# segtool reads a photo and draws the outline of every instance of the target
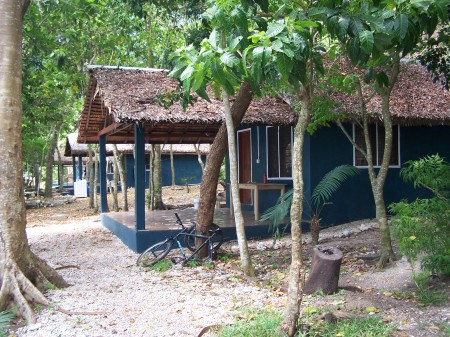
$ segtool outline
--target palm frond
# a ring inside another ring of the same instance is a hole
[[[336,192],[345,180],[352,176],[359,174],[361,172],[357,168],[351,165],[342,165],[333,169],[326,174],[325,175],[316,186],[313,191],[311,196],[311,200],[314,205],[317,206],[325,203],[331,198],[332,194]]]
[[[289,190],[285,193],[279,197],[275,205],[269,208],[261,215],[260,222],[268,221],[269,229],[270,232],[276,232],[277,229],[282,220],[286,217],[291,207],[292,201],[293,190]]]
[[[4,333],[6,329],[10,326],[10,322],[15,316],[11,311],[7,310],[5,311],[1,311],[0,314],[0,336]]]

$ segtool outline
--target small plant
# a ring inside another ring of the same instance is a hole
[[[447,294],[445,290],[437,288],[434,286],[429,284],[430,276],[428,273],[423,272],[418,274],[413,275],[413,279],[417,287],[417,291],[416,296],[417,301],[423,305],[431,305],[439,303],[447,302]]]
[[[256,336],[261,337],[277,337],[282,335],[275,333],[282,319],[281,314],[277,312],[268,310],[261,311],[259,310],[244,308],[240,313],[233,325],[223,327],[223,328],[218,331],[217,336],[222,337],[233,337],[237,336],[242,337],[252,337]]]
[[[319,337],[330,337],[343,336],[382,337],[389,336],[397,330],[394,324],[386,324],[379,316],[339,319],[334,316],[330,311],[320,309],[312,307],[313,308],[305,308],[302,317],[302,326],[307,327],[305,330],[300,332],[298,336]]]
[[[232,259],[233,255],[230,253],[226,253],[219,255],[218,258],[219,261],[228,261]]]
[[[316,245],[319,239],[320,223],[320,214],[325,206],[331,204],[329,201],[334,193],[337,191],[345,180],[360,173],[360,172],[356,167],[349,165],[341,165],[326,173],[313,190],[311,196],[311,200],[305,200],[309,206],[309,215],[311,219],[311,227],[312,245]],[[260,222],[264,222],[268,221],[270,230],[274,233],[274,243],[277,238],[284,234],[284,230],[280,230],[280,225],[282,221],[288,214],[292,205],[293,190],[289,190],[278,199],[275,205],[264,212],[261,217]]]
[[[415,187],[422,187],[432,192],[433,196],[427,199],[418,199],[412,202],[403,201],[389,205],[390,209],[395,215],[392,221],[392,232],[395,237],[401,253],[406,256],[412,266],[419,260],[422,270],[432,273],[450,276],[450,231],[450,175],[450,165],[437,155],[414,161],[407,162],[401,173],[404,180],[413,182]]]
[[[170,260],[169,260],[165,259],[167,260],[162,260],[157,262],[157,263],[152,266],[152,269],[157,271],[160,272],[165,272],[170,269],[173,264],[174,263]]]
[[[204,266],[205,268],[209,269],[213,269],[214,268],[214,264],[210,262],[209,263],[205,263]]]
[[[180,178],[181,183],[186,186],[186,192],[189,193],[190,193],[189,186],[189,182],[195,178],[194,176],[190,176],[192,177],[188,177]]]
[[[405,300],[413,298],[414,294],[410,291],[392,291],[392,295],[391,296],[396,299],[403,300]]]
[[[186,262],[186,266],[191,267],[196,267],[200,265],[201,263],[200,261],[196,260],[190,260]]]
[[[0,337],[2,337],[6,336],[6,331],[10,325],[10,322],[15,316],[11,311],[8,310],[0,312]]]

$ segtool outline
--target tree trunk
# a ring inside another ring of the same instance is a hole
[[[98,151],[99,151],[98,147],[95,147],[94,152],[94,172],[95,170],[94,177],[94,189],[93,193],[94,197],[94,209],[97,214],[99,211],[99,200],[97,190],[98,182],[99,162],[99,155]]]
[[[211,146],[210,151],[205,164],[205,168],[200,187],[200,196],[199,207],[197,213],[197,224],[196,231],[201,234],[206,235],[213,221],[214,215],[214,207],[216,200],[216,194],[221,165],[223,161],[227,148],[227,136],[226,125],[222,124]],[[244,82],[241,87],[231,108],[234,124],[235,126],[239,125],[253,97],[253,93],[249,82]],[[208,255],[206,249],[201,252],[200,256],[204,257]],[[196,240],[196,245],[200,244]]]
[[[57,121],[55,126],[53,130],[46,158],[46,170],[45,185],[44,198],[52,198],[53,171],[54,158],[54,154],[57,147],[58,140],[60,131],[62,125],[62,121]]]
[[[58,147],[57,148],[56,150],[58,155],[59,178],[59,191],[61,194],[64,190],[64,167],[62,161],[61,153]]]
[[[171,186],[174,187],[176,186],[175,167],[174,166],[174,159],[173,155],[172,144],[170,146],[170,156],[171,174]]]
[[[12,306],[16,308],[17,314],[25,319],[30,325],[36,322],[32,306],[37,303],[48,305],[48,301],[41,292],[50,284],[59,287],[67,286],[66,282],[50,267],[30,250],[28,243],[26,231],[26,218],[23,187],[22,164],[22,111],[21,100],[22,78],[22,19],[30,1],[0,0],[0,38],[1,42],[0,55],[0,117],[2,124],[0,131],[0,138],[2,142],[0,149],[0,172],[0,229],[0,311]],[[28,303],[31,298],[33,303]]]
[[[338,287],[340,272],[340,268],[343,257],[342,251],[334,247],[322,245],[318,245],[313,248],[313,253],[310,273],[304,287],[304,294],[312,294],[317,291],[321,291],[327,295],[333,294],[338,291]]]
[[[225,118],[227,130],[229,160],[230,162],[230,180],[232,200],[229,202],[233,202],[235,223],[241,263],[241,268],[245,275],[253,277],[255,275],[251,260],[246,237],[244,220],[241,207],[237,169],[237,160],[235,138],[235,129],[232,117],[228,94],[223,89],[222,91],[223,100],[224,106]]]
[[[118,198],[118,182],[119,178],[118,171],[118,167],[116,158],[114,155],[113,160],[113,184],[112,182],[113,192],[112,194],[113,198],[113,211],[117,212],[119,211]]]
[[[94,157],[95,155],[92,150],[92,146],[88,144],[88,153],[89,161],[88,165],[89,169],[89,208],[94,209],[95,207],[95,192],[96,188],[95,179],[96,172],[95,170]]]
[[[155,151],[154,164],[152,177],[153,182],[154,204],[154,209],[159,210],[164,209],[164,205],[162,199],[162,187],[161,164],[161,145],[158,144],[154,145]]]
[[[124,212],[128,211],[127,187],[126,178],[123,161],[123,156],[118,152],[117,147],[114,143],[113,146],[113,154],[117,163],[118,172],[120,177],[121,186],[122,194],[122,208]]]
[[[40,194],[40,177],[39,164],[35,162],[33,168],[34,168],[34,172],[35,190],[36,196],[39,196]]]
[[[149,161],[149,188],[148,193],[146,199],[147,204],[147,208],[150,210],[154,210],[154,190],[153,177],[154,157],[154,145],[151,145],[151,151]]]
[[[291,337],[295,335],[297,331],[297,325],[300,315],[300,309],[303,293],[304,273],[303,269],[302,248],[302,231],[301,231],[303,207],[304,184],[303,175],[303,149],[306,130],[309,123],[312,108],[311,105],[311,88],[305,87],[301,96],[301,107],[294,133],[294,146],[293,167],[297,169],[293,169],[293,194],[290,215],[292,244],[291,251],[291,262],[289,274],[288,289],[288,299],[283,320],[280,326],[281,330]]]
[[[203,162],[199,144],[194,144],[194,145],[197,155],[198,162],[201,168],[202,172],[203,173],[205,169],[205,164]]]

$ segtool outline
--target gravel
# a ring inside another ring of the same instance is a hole
[[[134,264],[138,255],[130,250],[116,237],[110,232],[102,227],[96,215],[90,219],[58,225],[31,228],[27,230],[32,250],[54,267],[66,267],[58,272],[72,285],[65,289],[49,290],[46,295],[52,303],[74,314],[64,314],[53,307],[41,309],[37,315],[37,324],[20,328],[15,332],[17,336],[36,337],[59,336],[93,337],[108,336],[197,336],[202,328],[212,325],[232,323],[234,316],[242,306],[282,308],[285,302],[284,296],[256,286],[251,282],[233,277],[233,274],[224,274],[218,269],[210,270],[205,267],[183,267],[176,265],[164,273],[138,267]]]

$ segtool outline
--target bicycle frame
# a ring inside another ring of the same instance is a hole
[[[206,245],[208,245],[208,257],[212,260],[213,249],[212,246],[212,240],[216,234],[214,231],[211,236],[202,235],[198,234],[191,234],[186,232],[191,228],[185,226],[182,222],[177,213],[174,213],[177,219],[177,223],[182,227],[182,231],[178,233],[174,236],[171,236],[164,241],[165,244],[168,241],[172,241],[172,249],[175,241],[176,242],[181,253],[183,257],[184,262],[182,263],[184,264],[189,261],[193,260],[194,256]],[[185,250],[179,239],[180,236],[188,236],[198,238],[202,238],[206,240],[194,251],[187,257],[188,254],[185,253]]]

